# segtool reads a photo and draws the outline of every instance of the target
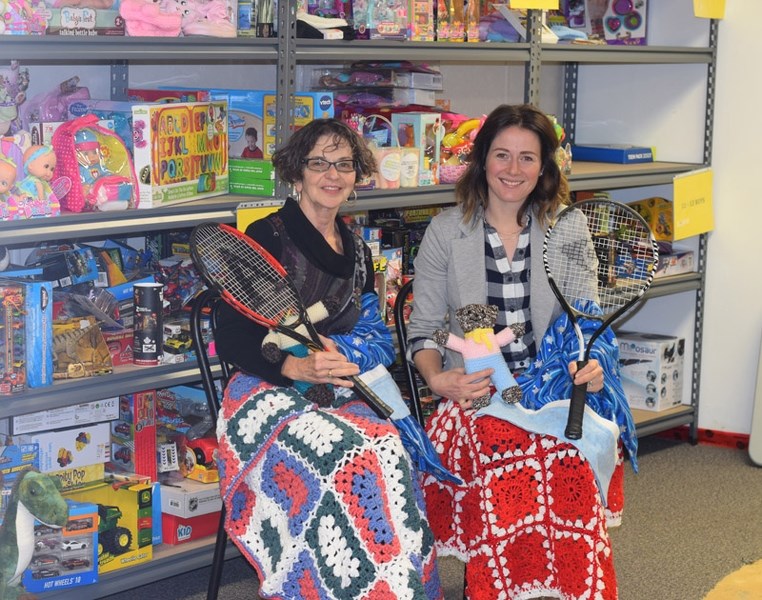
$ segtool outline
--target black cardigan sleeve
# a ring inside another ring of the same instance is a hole
[[[287,386],[292,385],[292,381],[281,374],[282,365],[286,358],[285,353],[279,361],[272,363],[264,359],[261,350],[263,338],[268,334],[268,329],[247,318],[225,303],[222,303],[219,310],[215,339],[216,350],[222,361],[232,364],[241,371],[257,376],[273,384]],[[267,220],[260,220],[250,224],[245,233],[258,242],[276,258],[280,259],[282,250],[279,237],[275,233],[273,228]]]

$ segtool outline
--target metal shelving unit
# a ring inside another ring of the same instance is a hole
[[[535,10],[530,13],[530,40],[522,44],[452,44],[364,41],[352,42],[296,39],[293,3],[279,3],[279,39],[157,38],[89,38],[5,36],[0,43],[4,55],[34,66],[76,63],[110,65],[117,75],[126,74],[126,64],[188,63],[203,66],[223,63],[272,64],[277,70],[278,111],[276,120],[277,140],[282,143],[290,134],[295,65],[307,63],[371,59],[434,61],[473,64],[525,64],[525,100],[539,103],[539,74],[544,64],[564,64],[564,125],[573,140],[577,77],[579,64],[707,64],[709,72],[704,164],[710,163],[716,33],[714,21],[709,48],[579,46],[543,45],[532,31],[538,20]],[[129,236],[151,231],[190,227],[207,220],[234,222],[236,205],[252,197],[231,195],[156,209],[106,213],[69,214],[54,218],[0,223],[0,239],[4,245],[20,247],[54,239],[92,239],[110,236]],[[130,392],[197,381],[198,374],[194,361],[189,363],[148,368],[117,368],[113,374],[76,381],[67,381],[7,398],[0,403],[0,418],[84,402]],[[693,404],[658,413],[634,411],[640,437],[688,423],[695,438],[698,415],[698,368],[700,357],[706,239],[701,236],[697,273],[658,279],[648,293],[649,298],[688,291],[697,292],[693,374]],[[99,597],[209,565],[213,542],[211,538],[187,545],[159,548],[153,561],[103,576],[100,582],[83,592],[89,597]],[[635,165],[611,165],[575,162],[569,186],[574,190],[622,188],[670,183],[674,176],[705,165],[660,162]],[[359,202],[344,209],[348,212],[365,209],[432,205],[452,202],[453,185],[435,187],[361,192]],[[53,598],[80,598],[84,589],[78,588],[42,595]],[[231,545],[228,557],[239,555]]]

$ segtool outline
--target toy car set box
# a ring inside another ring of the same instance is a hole
[[[111,484],[103,482],[83,489],[65,493],[66,497],[73,500],[96,503],[99,517],[98,533],[99,537],[98,568],[100,574],[150,561],[153,555],[152,540],[152,495],[153,486],[145,483],[117,483]]]
[[[223,101],[190,103],[180,102],[166,104],[137,104],[132,107],[135,169],[139,180],[139,209],[152,208],[229,193],[228,134],[227,103]]]
[[[67,524],[62,528],[54,529],[38,522],[35,527],[34,549],[29,568],[24,573],[22,581],[27,592],[36,593],[90,584],[98,582],[98,573],[97,550],[99,546],[98,535],[98,506],[89,502],[76,502],[68,499],[69,515]]]
[[[685,339],[677,337],[645,333],[635,333],[620,331],[617,335],[620,355],[619,359],[622,385],[631,408],[649,411],[661,411],[681,404],[683,395],[683,374],[685,347]]]
[[[0,314],[0,323],[3,327],[3,333],[0,337],[0,396],[13,394],[21,392],[26,388],[26,322],[24,317],[26,288],[22,283],[7,281],[0,281],[0,296],[4,308]]]

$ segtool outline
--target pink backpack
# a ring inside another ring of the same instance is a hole
[[[136,208],[138,203],[138,183],[132,158],[123,141],[116,133],[98,124],[99,119],[96,115],[88,114],[63,123],[54,133],[51,142],[57,158],[54,178],[65,177],[71,181],[71,189],[60,201],[63,209],[73,212],[119,210]]]

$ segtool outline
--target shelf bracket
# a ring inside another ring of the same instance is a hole
[[[110,72],[111,90],[110,95],[112,100],[121,101],[125,101],[128,99],[129,69],[127,61],[112,61],[110,65]]]
[[[542,58],[541,44],[542,44],[542,10],[528,10],[526,23],[527,41],[529,45],[530,59],[525,65],[525,93],[524,102],[538,107],[540,102],[540,77]]]
[[[296,3],[290,2],[278,2],[278,17],[279,59],[277,63],[276,112],[276,124],[275,147],[280,148],[287,142],[291,134],[291,129],[289,125],[293,121],[294,107],[296,60]],[[290,192],[289,186],[278,178],[276,182],[275,198],[286,198]]]

